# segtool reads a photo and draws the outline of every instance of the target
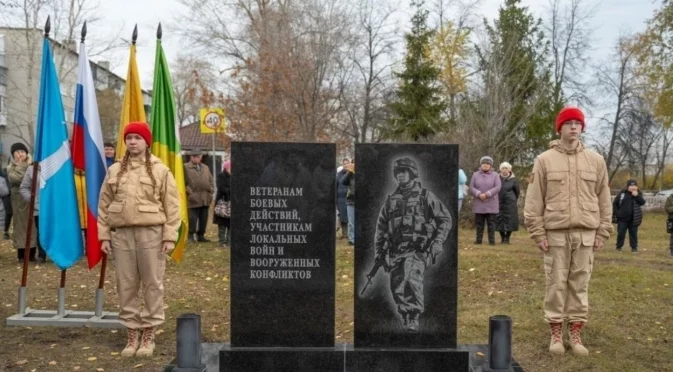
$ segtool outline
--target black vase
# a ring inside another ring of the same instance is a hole
[[[489,367],[492,369],[509,369],[511,365],[512,328],[512,321],[509,316],[501,315],[496,315],[489,318]]]

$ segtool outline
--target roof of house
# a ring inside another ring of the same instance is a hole
[[[212,141],[212,136],[215,136],[215,147],[216,151],[225,151],[227,143],[230,141],[229,137],[222,133],[214,134],[202,134],[200,128],[200,123],[198,122],[181,127],[179,130],[181,149],[186,150],[200,149],[205,152],[212,151],[213,144]]]

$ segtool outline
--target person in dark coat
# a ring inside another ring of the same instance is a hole
[[[223,165],[223,171],[216,176],[216,183],[217,189],[215,203],[221,200],[228,202],[230,201],[230,182],[231,162],[227,160]],[[215,215],[213,217],[213,223],[218,225],[218,239],[220,246],[229,245],[230,237],[230,217],[226,217]]]
[[[502,244],[509,244],[512,232],[519,230],[518,201],[520,194],[520,185],[518,180],[512,172],[512,167],[510,163],[505,162],[500,165],[501,188],[499,194],[499,213],[496,219],[496,229],[500,234]]]
[[[348,183],[349,183],[347,191],[346,202],[348,218],[348,244],[353,246],[355,241],[355,214],[354,210],[355,204],[355,177],[354,173],[355,169],[355,164],[356,163],[352,162],[347,168],[349,172],[349,178]]]
[[[617,223],[617,235],[616,250],[621,252],[623,246],[625,241],[626,232],[629,231],[629,240],[632,252],[638,253],[638,228],[642,221],[642,207],[646,202],[635,180],[628,180],[626,187],[613,199],[613,223]]]
[[[0,227],[4,226],[4,240],[10,240],[9,230],[11,223],[13,214],[11,200],[11,194],[9,193],[2,197],[2,202],[4,209],[4,224],[0,226]],[[0,170],[0,177],[2,177],[7,185],[10,185],[6,170]]]
[[[350,179],[348,167],[350,163],[349,159],[345,158],[342,162],[343,168],[338,172],[336,177],[337,187],[337,207],[339,215],[341,234],[340,240],[348,237],[347,230],[348,232],[348,218],[346,202],[346,197]]]

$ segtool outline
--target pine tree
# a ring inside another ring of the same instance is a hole
[[[389,137],[408,137],[416,141],[422,138],[426,138],[445,129],[447,121],[442,117],[446,106],[441,97],[441,85],[438,80],[441,72],[432,62],[429,55],[430,45],[434,32],[428,28],[427,23],[428,12],[424,7],[424,0],[415,0],[410,4],[417,9],[412,19],[412,31],[405,35],[406,43],[406,52],[403,71],[395,74],[400,81],[394,101],[390,105],[392,113],[388,131]]]
[[[548,63],[548,42],[543,33],[540,19],[534,17],[528,9],[521,5],[521,0],[505,0],[504,6],[500,8],[498,17],[492,26],[485,21],[486,30],[489,38],[488,52],[484,53],[478,49],[485,84],[498,85],[497,93],[507,96],[506,101],[499,106],[490,106],[501,111],[497,117],[502,118],[498,126],[501,131],[495,138],[507,138],[509,133],[514,133],[514,137],[506,142],[498,144],[498,152],[510,161],[518,161],[524,164],[530,163],[533,157],[546,149],[554,134],[553,123],[555,113],[559,108],[554,105],[550,71]],[[490,96],[487,106],[494,98]]]

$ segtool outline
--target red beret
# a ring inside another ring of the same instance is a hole
[[[556,129],[557,133],[560,133],[562,125],[566,122],[571,120],[575,120],[579,121],[582,125],[582,131],[584,131],[585,125],[585,120],[583,112],[579,108],[570,106],[562,109],[557,116],[556,121]]]
[[[147,123],[141,122],[131,122],[125,126],[124,131],[124,137],[131,133],[140,135],[146,142],[148,147],[152,145],[152,134],[149,127]]]

